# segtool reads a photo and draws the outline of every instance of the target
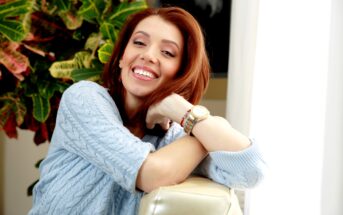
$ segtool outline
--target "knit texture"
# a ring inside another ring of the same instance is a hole
[[[147,135],[140,140],[124,127],[117,107],[106,89],[96,83],[88,81],[81,81],[74,84],[65,91],[62,97],[56,120],[56,125],[49,148],[48,154],[40,166],[40,179],[34,188],[33,199],[33,206],[29,213],[31,215],[89,214],[135,215],[138,211],[140,200],[144,193],[135,188],[136,180],[139,169],[149,153],[164,146],[185,135],[182,128],[177,123],[173,123],[171,127],[163,137],[159,137]],[[203,162],[197,168],[194,173],[202,175],[233,188],[245,188],[255,186],[262,178],[265,165],[256,144],[252,144],[249,148],[239,152],[227,152],[223,151],[211,152]]]

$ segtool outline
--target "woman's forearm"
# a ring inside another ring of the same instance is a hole
[[[215,116],[209,116],[207,119],[199,122],[193,127],[192,133],[204,146],[209,152],[216,151],[240,151],[250,146],[250,140],[244,135],[239,132],[231,126],[227,120],[221,117]]]
[[[250,143],[248,138],[233,128],[225,118],[214,116],[210,116],[194,125],[192,133],[195,137],[187,135],[149,155],[143,164],[139,172],[137,180],[137,187],[143,191],[148,192],[160,186],[175,184],[179,183],[185,179],[196,167],[207,154],[208,152],[217,151],[239,151],[249,147]],[[162,117],[167,117],[175,122],[180,123],[185,114],[193,105],[177,94],[173,94],[151,109],[148,115],[147,121],[151,126]]]
[[[193,126],[192,134],[201,142],[208,152],[215,151],[238,151],[242,150],[246,148],[251,144],[248,138],[233,128],[226,119],[216,116],[209,116],[208,118],[197,123]],[[182,97],[176,94],[173,94],[162,101],[161,108],[161,114],[167,117],[176,122],[180,123],[185,114],[193,105],[186,100]]]
[[[139,172],[137,178],[137,187],[145,192],[149,192],[159,187],[168,185],[177,184],[181,182],[188,177],[191,173],[207,154],[207,152],[202,145],[195,137],[185,136],[166,146],[148,155]]]

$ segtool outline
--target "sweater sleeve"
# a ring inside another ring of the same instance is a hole
[[[264,177],[265,172],[266,168],[266,164],[256,142],[252,140],[250,147],[238,152],[220,151],[210,152],[206,158],[202,161],[194,171],[193,174],[201,175],[205,177],[209,178],[217,182],[232,188],[239,189],[244,189],[253,187],[257,185]],[[182,129],[178,124],[174,124],[170,131],[167,132],[166,139],[162,142],[165,143],[159,147],[161,147],[175,140],[184,136],[185,134]]]
[[[236,152],[224,151],[220,151],[210,152],[208,156],[204,159],[196,169],[195,173],[205,176],[217,182],[225,185],[232,188],[238,189],[242,189],[251,188],[257,185],[264,177],[266,166],[261,154],[256,143],[252,142],[251,146],[241,151]]]
[[[87,81],[81,81],[68,88],[64,93],[61,100],[56,123],[54,134],[52,141],[64,149],[80,156],[108,174],[120,185],[125,189],[131,192],[135,192],[136,177],[143,162],[151,151],[155,150],[154,146],[150,143],[141,141],[140,139],[131,134],[129,130],[124,127],[117,108],[106,89],[95,83]]]

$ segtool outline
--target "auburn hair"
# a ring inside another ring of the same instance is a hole
[[[129,125],[134,125],[138,123],[145,126],[145,118],[148,108],[152,105],[159,102],[170,94],[175,93],[180,95],[193,104],[199,103],[207,88],[210,75],[210,66],[206,51],[203,34],[200,26],[193,16],[182,8],[176,7],[163,7],[161,8],[149,8],[129,16],[121,30],[116,42],[115,46],[109,61],[105,66],[102,76],[102,82],[104,87],[108,88],[109,91],[119,109],[124,124]],[[132,34],[138,23],[149,16],[158,16],[164,20],[176,26],[180,31],[183,37],[184,43],[183,55],[179,70],[172,81],[164,84],[157,89],[148,96],[137,113],[126,113],[124,108],[125,102],[125,90],[121,82],[120,76],[121,70],[119,67],[119,62],[130,39]]]

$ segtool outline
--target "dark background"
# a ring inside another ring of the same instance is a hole
[[[230,27],[230,22],[231,0],[161,0],[157,1],[153,0],[152,1],[148,1],[150,5],[154,7],[165,6],[177,6],[181,7],[191,13],[195,17],[202,27],[204,33],[207,51],[210,62],[212,69],[212,73],[214,77],[226,77],[228,69],[229,49]],[[211,2],[213,7],[210,6]]]

